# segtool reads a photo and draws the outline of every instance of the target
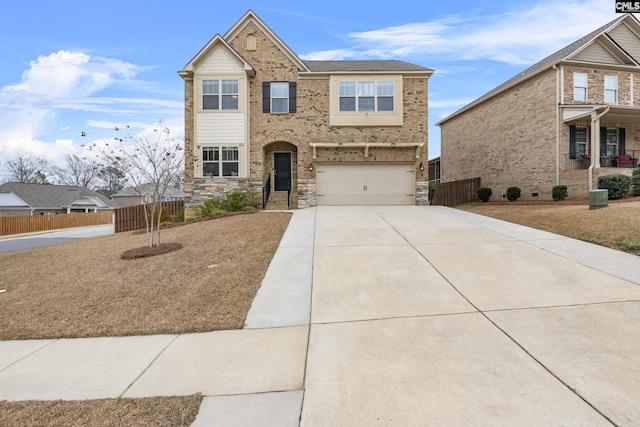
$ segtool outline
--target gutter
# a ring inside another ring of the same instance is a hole
[[[588,169],[589,187],[589,191],[593,191],[593,168],[594,168],[596,159],[599,159],[600,155],[596,156],[596,145],[595,143],[597,139],[598,144],[598,148],[601,141],[600,142],[600,137],[599,126],[596,127],[596,121],[599,125],[599,119],[604,115],[608,113],[611,107],[606,107],[603,111],[595,116],[592,116],[591,125],[591,132],[592,136],[591,141],[591,163]],[[599,153],[599,147],[598,149],[598,155]]]

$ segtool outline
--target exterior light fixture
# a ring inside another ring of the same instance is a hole
[[[309,171],[313,171],[313,165],[311,162],[308,167]]]
[[[424,166],[422,161],[419,166],[419,169],[422,171],[424,171]]]

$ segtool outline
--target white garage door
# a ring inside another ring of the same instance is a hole
[[[317,200],[317,205],[413,205],[415,201],[415,165],[411,164],[318,164],[316,172]]]

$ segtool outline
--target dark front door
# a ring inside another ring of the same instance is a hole
[[[291,189],[291,153],[274,153],[274,182],[274,191],[287,191]]]

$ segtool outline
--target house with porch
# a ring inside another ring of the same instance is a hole
[[[616,173],[630,175],[640,159],[640,23],[633,14],[625,14],[537,63],[439,122],[441,133],[442,182],[481,177],[482,185],[493,190],[493,199],[500,199],[509,186],[521,187],[523,199],[551,199],[553,185],[567,185],[570,198],[587,196],[590,189],[596,189],[598,176]]]
[[[112,211],[116,205],[105,196],[83,187],[65,186],[44,184],[8,182],[0,185],[0,216],[26,216],[97,212]]]
[[[427,121],[428,81],[434,70],[401,61],[303,61],[250,9],[224,36],[216,34],[179,72],[185,83],[185,205],[187,210],[211,197],[222,197],[229,191],[239,190],[270,194],[286,194],[292,209],[321,205],[428,204],[427,161],[428,125]]]

